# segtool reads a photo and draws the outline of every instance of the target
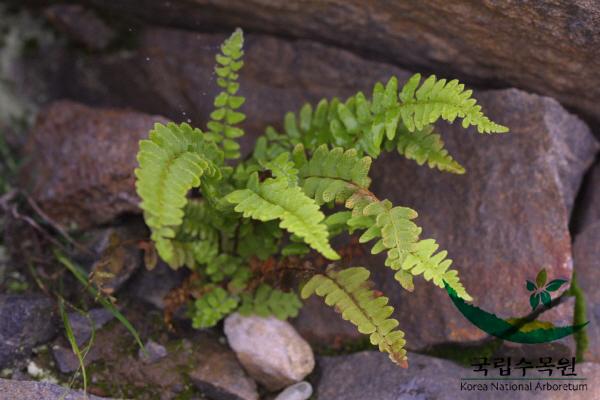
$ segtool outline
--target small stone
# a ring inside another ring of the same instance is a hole
[[[311,384],[305,381],[302,381],[288,387],[281,392],[274,400],[305,400],[309,399],[313,392],[313,389]]]
[[[104,400],[110,400],[87,394],[81,391],[73,390],[52,383],[46,382],[11,380],[0,379],[0,398],[3,400]]]
[[[141,361],[148,364],[156,362],[161,359],[167,356],[168,352],[166,348],[162,345],[150,339],[145,345],[145,352],[140,349],[139,348],[138,355]]]
[[[51,351],[57,367],[60,372],[66,374],[71,373],[77,370],[80,365],[76,355],[73,353],[72,349],[63,346],[59,344],[52,345]],[[86,365],[88,360],[86,356]]]
[[[21,358],[28,357],[34,346],[48,342],[56,335],[58,326],[54,303],[49,299],[40,295],[0,295],[0,369],[8,367]]]
[[[266,318],[255,316],[245,317],[235,313],[226,318],[224,330],[230,345],[236,354],[241,363],[251,376],[270,390],[277,390],[300,381],[314,369],[314,358],[312,350],[308,343],[298,334],[290,323],[271,317]]]
[[[194,360],[194,365],[193,370],[189,372],[189,377],[194,384],[201,392],[206,394],[211,398],[229,400],[258,400],[258,394],[256,384],[246,373],[236,358],[234,353],[216,341],[203,339],[195,343]]]
[[[69,320],[77,345],[81,347],[86,344],[92,335],[92,331],[96,331],[102,328],[105,324],[114,319],[114,315],[109,311],[103,308],[88,310],[87,315],[83,315],[79,313],[68,313]]]

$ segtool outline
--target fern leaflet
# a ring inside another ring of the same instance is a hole
[[[368,334],[372,344],[379,346],[380,351],[387,352],[391,360],[400,366],[407,367],[407,360],[405,348],[404,332],[394,329],[399,325],[398,321],[390,317],[393,311],[393,307],[389,306],[387,297],[379,296],[371,289],[368,280],[370,273],[365,267],[351,267],[338,272],[332,268],[328,268],[325,274],[314,275],[302,288],[301,297],[305,299],[309,297],[314,293],[324,298],[325,303],[334,308],[341,314],[343,319],[347,320],[354,324],[362,334]]]

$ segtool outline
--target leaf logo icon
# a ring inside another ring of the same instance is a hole
[[[547,273],[545,269],[541,269],[538,273],[536,277],[535,283],[530,280],[526,280],[526,289],[532,293],[530,296],[529,300],[532,310],[535,310],[541,302],[544,306],[549,307],[552,299],[550,293],[558,290],[568,280],[560,279],[556,279],[551,281],[546,284],[547,278]]]

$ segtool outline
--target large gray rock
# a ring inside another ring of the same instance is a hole
[[[58,327],[58,321],[54,303],[49,299],[40,295],[0,295],[0,369],[8,367],[21,358],[28,357],[33,347],[39,344],[46,343],[56,335]]]
[[[224,330],[231,347],[235,352],[240,362],[252,377],[270,390],[276,390],[300,381],[314,369],[314,358],[312,350],[306,341],[305,342],[288,322],[279,320],[273,317],[265,318],[256,316],[244,317],[236,313],[226,317]]]
[[[137,164],[136,157],[139,140],[145,138],[155,122],[166,122],[164,118],[135,112],[111,109],[94,109],[68,101],[60,101],[53,104],[41,112],[25,146],[24,157],[27,163],[22,172],[20,184],[30,193],[47,215],[68,228],[85,228],[110,221],[120,214],[138,211],[138,199],[135,193],[133,172]]]
[[[589,325],[585,328],[589,343],[584,358],[591,361],[600,362],[600,292],[598,285],[600,282],[600,270],[598,260],[600,260],[600,220],[589,226],[582,232],[576,236],[573,250],[577,280],[579,285],[583,291],[586,309],[586,318],[590,321]]]
[[[594,399],[600,397],[600,387],[594,383],[600,379],[600,364],[587,363],[577,364],[575,369],[578,378],[585,377],[588,381],[568,381],[574,385],[583,384],[587,386],[587,390],[535,390],[536,384],[557,383],[568,383],[553,381],[530,381],[533,390],[494,390],[491,381],[463,381],[462,378],[483,377],[482,372],[474,372],[474,368],[464,368],[450,361],[409,353],[409,368],[402,369],[391,363],[385,354],[374,352],[362,352],[350,355],[333,357],[323,357],[317,360],[321,375],[317,388],[318,399],[335,400],[362,400],[366,399],[389,400],[448,400],[463,399],[467,400],[490,399],[528,399],[533,398],[558,400],[567,399]],[[527,377],[542,377],[547,376],[532,370],[527,370]],[[498,369],[490,368],[488,377],[498,377]],[[487,390],[479,390],[470,386],[479,384],[487,386]],[[521,370],[511,370],[512,377],[521,376]],[[510,384],[524,383],[521,381],[515,381]],[[499,380],[500,384],[509,382]],[[535,363],[535,359],[526,359]]]
[[[416,2],[375,0],[366,4],[359,0],[340,2],[332,0],[309,3],[300,1],[244,0],[217,2],[206,0],[171,2],[156,0],[108,2],[100,0],[85,0],[90,4],[113,11],[114,18],[128,16],[193,30],[204,31],[211,27],[242,27],[250,30],[313,40],[353,49],[399,65],[409,65],[449,75],[461,76],[480,83],[494,82],[522,88],[557,98],[563,103],[600,121],[600,110],[597,106],[597,99],[600,94],[600,79],[595,72],[600,68],[600,54],[594,50],[600,46],[600,4],[593,1],[556,0],[551,3],[541,0],[522,2],[509,2],[460,0],[456,1],[430,0]]]
[[[0,398],[3,400],[23,400],[27,399],[36,400],[98,400],[107,399],[84,393],[81,391],[73,390],[47,382],[27,381],[21,381],[0,379]]]

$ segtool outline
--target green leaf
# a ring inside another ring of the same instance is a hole
[[[536,277],[536,283],[538,288],[540,288],[544,287],[545,284],[547,279],[547,273],[545,269],[541,269],[543,270],[540,270]]]
[[[528,280],[526,282],[526,287],[528,291],[533,291],[537,289],[536,285],[532,282],[532,281]]]
[[[532,310],[535,310],[538,305],[540,301],[540,295],[539,293],[535,293],[530,296],[530,303]]]
[[[540,293],[541,300],[544,305],[548,307],[550,306],[551,302],[551,298],[550,294],[546,291],[545,290]]]
[[[552,292],[553,291],[557,291],[563,284],[567,282],[567,280],[561,279],[557,279],[550,281],[547,285],[545,289],[548,291]]]

